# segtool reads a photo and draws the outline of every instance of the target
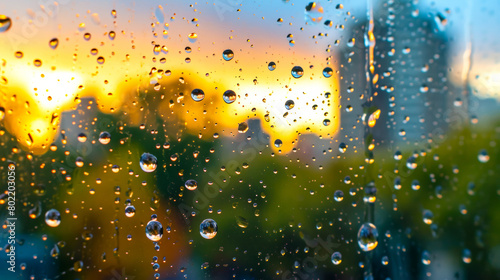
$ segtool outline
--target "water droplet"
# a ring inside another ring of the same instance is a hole
[[[112,40],[114,40],[116,36],[116,33],[114,31],[110,31],[108,35],[108,37]]]
[[[294,108],[294,101],[292,100],[288,100],[287,102],[286,100],[285,107],[287,110],[292,110],[290,109]]]
[[[193,191],[197,189],[197,181],[192,179],[190,179],[186,181],[185,184],[186,189],[191,190],[189,191]]]
[[[383,256],[381,260],[382,265],[387,265],[389,264],[389,260],[388,256]]]
[[[433,223],[433,217],[434,217],[433,213],[429,210],[424,210],[423,213],[423,221],[424,223],[429,225]]]
[[[196,41],[198,37],[197,33],[190,33],[188,36],[190,42],[192,43],[196,42]]]
[[[411,170],[417,169],[415,168],[417,167],[416,158],[414,156],[410,156],[412,157],[409,157],[406,163],[407,168]]]
[[[5,32],[9,30],[12,24],[12,22],[10,18],[4,15],[0,15],[0,33],[3,32]]]
[[[400,160],[402,159],[402,153],[400,151],[396,151],[394,155],[394,159],[399,161]]]
[[[330,119],[324,119],[323,122],[324,127],[325,126],[329,126],[331,122]]]
[[[99,142],[104,145],[108,144],[109,142],[110,144],[111,137],[110,133],[106,131],[104,131],[100,133],[99,138]]]
[[[84,133],[79,133],[77,137],[78,141],[82,143],[86,142],[87,138],[86,134]]]
[[[84,264],[83,265],[83,261],[76,261],[73,266],[74,271],[79,272],[81,272],[83,268]]]
[[[217,233],[218,229],[217,223],[212,219],[204,219],[200,225],[200,234],[203,238],[207,239],[211,239],[215,237]]]
[[[222,55],[224,60],[229,61],[233,59],[234,58],[234,54],[232,50],[231,49],[228,49],[224,50]]]
[[[305,15],[306,23],[310,23],[314,24],[319,22],[323,19],[323,15],[324,11],[322,6],[319,3],[315,2],[310,2],[305,8]]]
[[[49,41],[49,45],[52,49],[56,49],[59,43],[58,39],[56,38],[54,38]]]
[[[140,166],[143,171],[148,172],[152,172],[156,170],[157,166],[157,158],[153,155],[148,153],[144,153],[141,155],[140,162]]]
[[[50,253],[51,257],[56,258],[59,256],[59,252],[60,252],[58,247],[56,243],[52,249],[51,249]]]
[[[161,223],[155,220],[150,220],[146,226],[145,233],[146,231],[146,236],[151,240],[157,242],[155,241],[159,241],[162,238],[163,234],[163,227]]]
[[[153,269],[154,271],[158,271],[160,267],[161,266],[157,263],[154,263],[153,265]]]
[[[248,124],[246,122],[242,122],[238,124],[238,132],[240,133],[244,133],[248,131]]]
[[[485,163],[489,161],[490,158],[487,151],[485,150],[481,150],[478,155],[478,159],[481,163]]]
[[[411,186],[413,190],[418,190],[420,189],[420,185],[419,181],[415,179],[414,181],[413,179]]]
[[[55,209],[50,209],[52,210],[48,210],[45,215],[45,223],[51,227],[56,227],[60,224],[61,220],[61,217],[59,211]]]
[[[268,67],[269,70],[272,71],[276,69],[276,63],[274,62],[269,62]]]
[[[354,47],[355,43],[355,38],[350,38],[347,43],[347,46],[350,47]]]
[[[135,214],[136,210],[134,206],[132,205],[128,205],[127,207],[126,205],[125,211],[125,215],[128,217],[133,217]]]
[[[244,218],[240,216],[236,216],[236,221],[239,227],[243,228],[247,228],[248,226],[248,221]]]
[[[103,64],[105,61],[104,57],[100,56],[97,58],[97,63],[99,64]]]
[[[229,104],[233,103],[236,99],[236,94],[235,92],[231,90],[226,90],[223,95],[223,99],[225,102],[225,103]]]
[[[304,75],[304,71],[303,71],[302,67],[298,66],[294,66],[291,71],[292,76],[295,78],[299,78],[303,76]]]
[[[40,67],[42,65],[42,61],[39,59],[35,59],[34,62],[34,66],[36,67]]]
[[[333,72],[332,68],[328,67],[324,68],[323,72],[323,76],[326,78],[330,78],[333,74]]]
[[[75,161],[75,165],[78,167],[83,167],[84,163],[84,161],[82,157],[77,157]]]
[[[377,229],[375,225],[371,223],[364,223],[360,228],[358,232],[357,239],[358,237],[358,243],[360,247],[363,251],[370,251],[377,247],[378,243],[377,239],[378,237],[378,233]]]
[[[428,251],[423,251],[422,254],[422,263],[425,265],[430,265],[431,261],[430,259],[430,255]]]
[[[333,22],[330,20],[326,20],[324,23],[324,25],[326,29],[330,29],[333,25]]]
[[[340,252],[334,252],[331,257],[331,260],[334,265],[339,265],[342,261],[342,256]]]
[[[199,89],[195,89],[191,92],[191,96],[193,100],[197,102],[201,101],[205,98],[205,94],[204,94],[203,90]]]
[[[398,176],[396,179],[395,177],[394,184],[394,189],[399,190],[400,190],[402,186],[401,184],[401,180]]]
[[[278,139],[276,139],[274,143],[274,145],[276,148],[280,148],[281,147],[283,143],[282,140]]]
[[[463,251],[462,258],[463,262],[467,264],[471,263],[471,251],[468,249],[464,249]]]
[[[344,197],[344,195],[343,191],[339,190],[337,190],[336,192],[335,190],[334,197],[335,201],[339,202],[343,201]]]
[[[348,146],[346,144],[342,142],[342,143],[339,144],[339,150],[341,153],[345,153]]]

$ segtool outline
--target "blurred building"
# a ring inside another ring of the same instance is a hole
[[[440,26],[446,21],[432,14],[421,12],[414,1],[396,0],[389,3],[381,2],[375,7],[373,12],[376,43],[374,53],[375,71],[378,81],[371,89],[377,94],[372,104],[381,109],[382,113],[373,131],[376,142],[383,144],[394,144],[399,146],[422,141],[424,143],[435,134],[442,134],[446,129],[445,115],[450,108],[451,101],[449,97],[450,86],[447,77],[448,63],[447,59],[448,45],[447,39]],[[350,30],[356,43],[354,47],[345,46],[340,76],[344,76],[342,105],[347,104],[359,109],[364,101],[359,96],[366,93],[365,59],[364,33],[365,35],[366,17]],[[357,114],[344,111],[341,117],[343,127],[349,127],[351,123],[357,124],[358,128],[349,132],[362,138],[363,133],[362,124],[357,122],[362,112],[360,108]],[[355,92],[349,93],[348,87],[353,87]]]

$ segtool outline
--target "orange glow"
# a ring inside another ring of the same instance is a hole
[[[136,28],[125,29],[126,25],[118,27],[104,15],[97,15],[89,11],[67,26],[57,25],[55,20],[50,22],[58,32],[50,28],[40,30],[28,41],[12,41],[20,44],[7,44],[0,46],[0,54],[8,59],[1,75],[8,82],[0,87],[0,106],[5,108],[4,124],[7,130],[17,138],[22,148],[37,154],[47,152],[56,137],[63,112],[76,109],[84,97],[94,98],[100,112],[111,114],[124,114],[129,126],[137,126],[153,113],[158,115],[168,123],[179,121],[184,127],[179,131],[187,131],[203,138],[210,138],[215,131],[221,135],[237,135],[237,124],[256,118],[260,119],[264,132],[270,135],[271,144],[278,138],[284,143],[279,149],[271,145],[275,151],[289,152],[298,143],[299,135],[312,133],[326,137],[335,136],[339,126],[339,105],[338,78],[335,74],[329,78],[322,77],[323,67],[331,67],[334,74],[337,66],[325,64],[324,57],[311,57],[309,47],[297,45],[292,50],[286,41],[285,45],[276,43],[270,51],[269,39],[272,34],[241,40],[233,36],[224,37],[213,31],[215,27],[208,24],[180,28],[178,38],[166,30],[182,23],[175,21],[168,23],[153,22],[154,35],[137,32]],[[194,102],[189,94],[195,88],[201,88],[207,95],[202,102]],[[235,103],[226,104],[221,97],[225,90],[233,90],[237,95]],[[9,40],[22,33],[20,25],[14,25],[6,34]],[[304,76],[298,79],[292,78],[291,69],[298,65],[304,69]],[[153,96],[159,111],[151,112],[152,104],[140,104],[145,97]],[[222,59],[223,49],[233,49],[235,58],[227,62]],[[294,108],[287,110],[284,103],[291,99],[295,104]],[[276,70],[270,71],[267,65],[271,61],[276,62]],[[179,91],[184,94],[175,98],[174,103],[168,103]],[[244,28],[238,36],[250,36]],[[329,61],[335,61],[335,56],[328,53]],[[324,11],[318,6],[319,13]]]

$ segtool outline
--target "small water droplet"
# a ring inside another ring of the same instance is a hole
[[[49,45],[52,49],[56,49],[59,43],[58,39],[56,38],[54,38],[49,41]]]
[[[294,101],[292,100],[287,100],[285,104],[285,108],[288,110],[292,110],[290,109],[294,108]]]
[[[269,70],[272,71],[276,69],[276,63],[274,62],[269,62],[268,67]]]
[[[229,61],[233,59],[234,58],[234,54],[232,50],[231,49],[228,49],[224,50],[222,55],[224,60]]]
[[[291,71],[292,76],[295,78],[299,78],[303,76],[304,74],[303,68],[299,66],[294,66]]]

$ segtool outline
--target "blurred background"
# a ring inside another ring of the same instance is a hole
[[[0,176],[4,192],[0,196],[0,256],[3,279],[477,279],[500,279],[499,195],[499,164],[500,114],[498,81],[500,9],[498,1],[447,0],[265,1],[219,0],[204,2],[182,1],[32,1],[0,2]],[[8,164],[16,165],[16,272],[8,270]],[[208,239],[199,232],[205,218],[217,222],[217,235]],[[162,239],[153,242],[147,225],[153,218],[162,224]],[[359,234],[364,223],[373,223],[377,233],[367,237]],[[140,158],[146,152],[156,157],[156,163],[148,166]],[[46,217],[54,209],[60,213],[60,225]],[[368,238],[377,247],[365,252],[362,246]]]

